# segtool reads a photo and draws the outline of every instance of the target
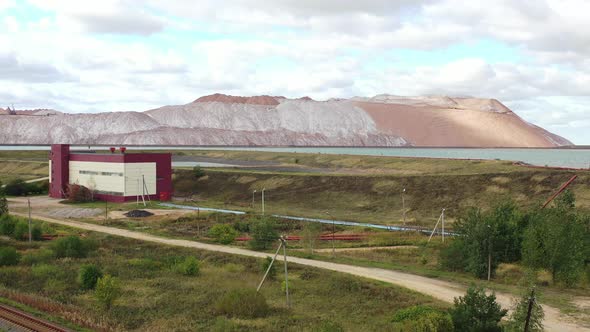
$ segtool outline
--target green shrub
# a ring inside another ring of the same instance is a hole
[[[174,265],[174,269],[179,273],[183,274],[187,276],[194,276],[199,274],[200,269],[200,265],[198,260],[193,256],[188,256],[181,262],[177,263]]]
[[[465,296],[454,299],[454,308],[450,311],[456,331],[477,332],[481,331],[486,332],[499,332],[503,330],[499,324],[502,318],[507,314],[507,310],[503,309],[496,301],[495,294],[487,295],[482,287],[475,287],[471,286],[467,291]]]
[[[8,215],[8,213],[9,213],[7,200],[2,191],[2,184],[0,181],[0,216]]]
[[[217,314],[241,318],[258,318],[267,316],[269,312],[269,308],[264,296],[253,289],[248,288],[244,289],[237,289],[231,290],[223,295],[216,303],[215,307]]]
[[[415,332],[451,332],[454,330],[452,318],[450,314],[427,306],[418,305],[397,311],[392,320],[402,331]]]
[[[289,285],[289,294],[291,294],[295,292],[296,288],[294,285],[292,280],[289,280],[288,287]],[[281,291],[284,293],[286,293],[286,289],[287,285],[284,279],[281,283]]]
[[[81,266],[78,271],[78,283],[80,284],[81,288],[87,290],[95,288],[97,283],[98,279],[102,277],[103,275],[100,269],[95,265],[91,264],[87,264]]]
[[[343,327],[338,323],[330,321],[325,321],[321,323],[319,324],[321,325],[312,328],[311,331],[314,332],[343,332],[345,331]]]
[[[213,332],[235,332],[240,331],[239,326],[235,323],[228,319],[224,317],[217,317],[213,326],[211,330]]]
[[[14,247],[0,247],[0,266],[7,266],[19,264],[18,263],[20,259],[20,256]]]
[[[452,271],[463,271],[465,266],[466,266],[465,249],[464,241],[457,241],[453,240],[449,245],[443,248],[440,252],[440,263],[441,267],[447,270]]]
[[[90,244],[76,236],[69,236],[67,237],[59,238],[52,243],[52,248],[57,258],[69,257],[76,258],[82,258],[86,257],[90,248]]]
[[[265,274],[272,261],[272,258],[268,256],[262,261],[261,268],[261,272]],[[267,277],[271,279],[273,279],[275,278],[277,269],[276,268],[276,264],[273,264],[268,273]]]
[[[33,251],[28,251],[22,256],[21,263],[27,265],[31,265],[49,262],[55,258],[53,251],[49,249],[41,249]]]
[[[223,244],[229,244],[233,242],[238,234],[238,233],[233,227],[228,224],[216,224],[210,228],[208,233],[210,237],[211,237],[217,242]]]
[[[310,280],[315,278],[319,275],[318,272],[310,268],[303,268],[305,269],[301,272],[300,277],[301,280]]]
[[[42,238],[42,227],[39,225],[34,225],[31,232],[32,236],[32,239],[35,241],[40,241]]]
[[[104,277],[99,278],[96,284],[94,295],[96,299],[105,309],[109,310],[117,299],[121,296],[122,292],[118,279],[113,277],[109,275],[102,276]]]
[[[31,272],[34,277],[45,280],[52,279],[59,279],[63,274],[63,270],[55,265],[44,264],[32,265]]]
[[[11,236],[13,235],[17,220],[13,217],[7,214],[5,214],[0,216],[0,234],[7,236]]]
[[[276,224],[272,219],[264,218],[253,223],[250,227],[250,231],[252,238],[249,242],[250,247],[255,250],[265,250],[271,248],[273,244],[278,238],[278,234],[276,230]]]
[[[6,184],[5,188],[4,186],[4,191],[6,195],[15,196],[19,196],[26,195],[28,190],[28,186],[26,182],[24,180],[20,179],[15,179]]]
[[[27,240],[28,238],[28,232],[29,228],[28,223],[22,220],[19,220],[16,224],[12,235],[14,239],[19,240]]]

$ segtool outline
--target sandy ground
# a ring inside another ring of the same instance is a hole
[[[480,111],[449,109],[440,108],[442,107],[356,102],[357,106],[363,109],[372,117],[381,132],[403,137],[412,144],[418,146],[462,146],[485,147],[551,147],[555,146],[551,139],[546,138],[549,133],[537,127],[530,126],[513,113],[501,113]]]
[[[455,283],[419,276],[407,273],[377,268],[361,267],[288,256],[288,260],[293,263],[330,270],[381,281],[401,286],[433,297],[446,302],[453,302],[454,298],[464,295],[465,288]],[[166,238],[133,231],[74,221],[67,221],[34,214],[35,219],[66,226],[146,241],[176,246],[199,249],[252,257],[265,258],[269,254],[233,247],[203,243],[192,241]],[[558,309],[543,304],[545,315],[544,325],[547,331],[558,331],[563,332],[586,331],[590,332],[590,328],[574,323],[571,319],[560,313]],[[503,293],[496,293],[498,302],[505,308],[511,308],[513,301],[513,296]],[[10,208],[26,205],[26,199],[19,198],[10,200]],[[40,197],[39,201],[44,201],[50,205],[58,204],[56,200]],[[23,213],[11,212],[16,215],[27,216]]]

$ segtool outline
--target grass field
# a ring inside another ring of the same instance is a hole
[[[208,169],[205,177],[195,181],[190,170],[177,170],[174,178],[176,195],[181,196],[194,192],[194,204],[204,206],[257,211],[261,209],[260,191],[265,188],[265,210],[270,213],[330,219],[330,215],[337,219],[384,224],[400,224],[403,220],[401,191],[407,189],[404,197],[408,223],[432,228],[444,207],[446,211],[448,225],[469,207],[487,208],[500,201],[510,199],[525,207],[539,206],[575,173],[572,171],[524,169],[511,173],[493,173],[462,175],[417,175],[413,176],[367,175],[292,174],[288,173],[251,172],[243,170],[228,171]],[[577,196],[578,207],[583,210],[590,210],[590,172],[577,172],[580,176],[571,188]],[[252,210],[252,192],[256,190],[255,205]]]
[[[19,178],[25,180],[30,180],[49,176],[48,175],[48,163],[39,161],[23,161],[15,160],[7,161],[0,159],[0,181],[5,184],[14,179]]]
[[[261,331],[323,331],[327,321],[346,330],[386,331],[394,329],[390,318],[398,309],[417,304],[425,304],[444,309],[447,305],[422,295],[396,287],[330,272],[290,265],[291,309],[287,308],[281,288],[280,274],[265,284],[261,291],[269,303],[270,311],[266,317],[253,319],[233,318],[218,314],[215,308],[216,301],[231,289],[255,288],[261,277],[261,260],[158,245],[94,233],[82,233],[66,228],[55,228],[60,235],[74,234],[83,236],[97,247],[87,258],[74,258],[56,259],[46,254],[51,242],[35,242],[31,244],[4,238],[0,239],[0,246],[15,246],[23,256],[38,258],[35,264],[29,257],[18,265],[0,267],[0,296],[7,300],[19,302],[29,308],[47,312],[60,322],[73,321],[76,326],[94,330],[167,331],[193,331],[197,330],[226,331],[256,330]],[[76,278],[78,267],[88,263],[99,265],[103,271],[118,278],[122,286],[122,296],[110,310],[101,309],[90,291],[81,290]],[[174,268],[176,262],[189,256],[198,257],[201,266],[199,276],[180,275]]]

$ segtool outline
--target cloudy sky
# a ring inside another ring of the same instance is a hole
[[[184,104],[202,95],[218,92],[241,95],[267,94],[291,97],[309,96],[316,99],[373,95],[383,93],[402,95],[423,95],[427,94],[497,98],[527,120],[568,138],[577,144],[590,144],[590,0],[498,0],[494,1],[432,0],[223,0],[112,0],[90,1],[44,0],[0,0],[0,107],[13,104],[18,108],[54,108],[65,112],[141,111],[167,104]]]

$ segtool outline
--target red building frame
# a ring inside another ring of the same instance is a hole
[[[75,161],[98,162],[113,163],[144,163],[151,162],[156,163],[156,194],[148,196],[150,199],[169,200],[172,192],[172,166],[170,153],[81,153],[70,152],[70,146],[66,144],[53,144],[51,147],[50,157],[52,165],[50,175],[51,179],[49,191],[49,196],[55,198],[65,198],[65,193],[69,180],[69,161]],[[122,202],[135,200],[138,196],[121,196],[101,194],[95,194],[94,197],[98,199],[113,202]]]

